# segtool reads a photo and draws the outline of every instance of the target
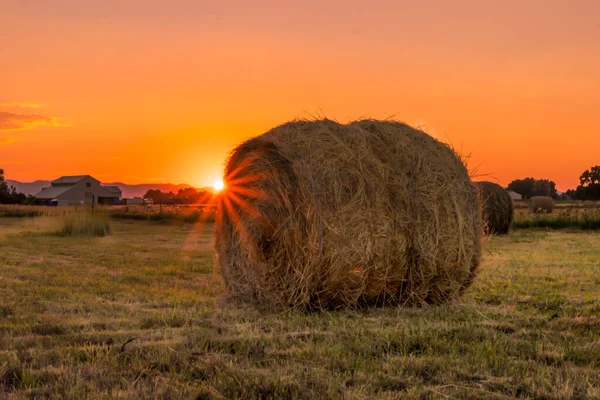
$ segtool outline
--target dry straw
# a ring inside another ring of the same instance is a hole
[[[329,120],[289,122],[242,144],[233,151],[226,166],[226,191],[221,195],[216,244],[221,271],[231,294],[242,299],[261,304],[295,308],[316,309],[388,304],[414,306],[443,303],[458,296],[473,281],[480,259],[482,226],[476,191],[462,162],[451,148],[422,132],[400,122],[365,120],[343,125]]]
[[[509,231],[513,218],[514,213],[512,200],[506,190],[496,183],[484,181],[475,183],[482,206],[483,216],[485,224],[485,232],[489,234],[505,234]]]

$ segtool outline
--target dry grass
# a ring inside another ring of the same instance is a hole
[[[477,196],[464,165],[452,149],[422,132],[398,122],[360,121],[345,125],[328,120],[288,122],[241,145],[232,152],[225,171],[228,189],[222,195],[222,211],[217,233],[217,246],[221,269],[231,293],[245,300],[275,306],[316,309],[385,304],[419,306],[452,300],[473,281],[480,254],[481,221]]]
[[[79,207],[77,208],[69,208],[67,212],[60,217],[60,226],[54,233],[60,236],[104,236],[111,233],[111,227],[108,215],[105,211],[98,209],[94,209],[90,207]]]
[[[70,207],[52,207],[34,206],[2,205],[0,208],[0,218],[22,218],[26,220],[23,224],[16,223],[28,228],[30,232],[39,232],[47,234],[54,234],[60,236],[104,236],[110,234],[111,230],[107,208],[103,207],[76,206]]]
[[[112,219],[122,219],[146,221],[159,222],[183,222],[187,223],[206,222],[215,222],[215,205],[167,205],[139,206],[135,205],[119,206],[94,206],[94,209],[106,215]],[[72,214],[73,210],[77,210],[83,208],[80,206],[58,207],[40,206],[20,205],[0,205],[0,217],[26,218],[41,217],[47,216],[50,217],[60,217]]]
[[[594,201],[568,200],[555,200],[554,209],[600,209],[600,201]],[[517,200],[513,202],[515,209],[528,209],[529,207],[528,200]]]
[[[215,205],[172,205],[132,206],[119,206],[109,207],[109,213],[112,219],[144,220],[159,222],[176,222],[178,221],[187,223],[206,222],[215,222]]]
[[[515,201],[514,205],[515,211],[512,227],[516,229],[588,230],[600,230],[600,202],[583,201],[557,201],[552,214],[529,214],[526,201]],[[203,221],[211,222],[216,219],[215,211],[205,207],[187,206],[166,206],[161,217],[159,206],[145,208],[141,206],[124,206],[98,207],[108,213],[112,220],[132,220],[149,221],[159,223],[194,223]],[[63,214],[69,212],[70,208],[56,207],[28,206],[0,205],[0,217],[22,219],[27,222],[16,222],[14,226],[28,225],[33,230],[48,231],[48,227],[55,229],[59,228],[58,218]]]
[[[63,215],[70,212],[74,207],[53,207],[29,205],[10,205],[0,204],[0,218],[22,218],[45,217],[54,217]]]
[[[251,308],[224,300],[225,288],[218,273],[213,271],[212,225],[161,225],[135,221],[113,221],[113,235],[105,237],[60,237],[23,233],[32,228],[30,219],[0,219],[0,398],[179,399],[292,399],[535,398],[558,399],[600,397],[600,331],[600,234],[526,231],[491,238],[483,258],[480,275],[458,303],[419,309],[384,308],[313,313],[281,312]]]
[[[59,236],[104,236],[110,234],[111,230],[108,211],[106,207],[75,206],[71,207],[52,207],[34,206],[2,205],[0,208],[0,218],[21,218],[30,219],[23,225],[32,228],[30,231],[37,231],[48,234],[55,234]]]
[[[596,205],[593,207],[581,207],[576,204],[572,207],[568,207],[565,203],[555,209],[552,214],[532,214],[526,209],[517,209],[516,212],[513,227],[517,229],[529,229],[534,228],[543,229],[600,230],[600,208]]]

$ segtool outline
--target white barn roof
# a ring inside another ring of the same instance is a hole
[[[122,191],[121,190],[118,186],[111,185],[107,186],[103,185],[102,187],[108,191],[115,194],[121,195]]]
[[[97,181],[96,179],[89,175],[77,175],[73,176],[63,176],[51,182],[51,184],[55,185],[56,184],[74,184],[85,178],[89,178]]]
[[[513,191],[507,190],[508,193],[511,198],[511,199],[516,200],[520,200],[524,197],[522,195],[518,193]]]
[[[57,197],[63,193],[71,189],[73,187],[69,186],[53,186],[42,189],[38,194],[35,195],[36,198],[41,199],[47,199],[51,200]]]

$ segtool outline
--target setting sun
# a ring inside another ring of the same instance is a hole
[[[600,0],[374,0],[216,0],[0,0],[0,177],[0,347],[0,398],[48,397],[191,398],[600,398],[600,23]]]
[[[218,192],[222,191],[224,189],[225,185],[223,181],[224,180],[215,180],[213,183],[213,189]]]

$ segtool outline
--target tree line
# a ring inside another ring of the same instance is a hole
[[[515,192],[521,195],[526,199],[536,196],[545,196],[555,198],[559,198],[555,182],[548,179],[536,179],[528,176],[527,178],[514,180],[508,184],[507,189]],[[579,178],[580,184],[574,189],[570,189],[565,192],[562,197],[575,200],[600,200],[600,166],[594,166],[589,169],[584,171]]]
[[[197,190],[193,188],[187,188],[183,189],[179,189],[177,193],[169,192],[163,192],[157,189],[149,189],[144,196],[144,199],[152,199],[155,204],[203,204],[210,203],[213,196],[212,192],[201,190]]]
[[[568,190],[566,193],[569,196],[574,199],[583,200],[600,200],[600,164],[599,166],[595,166],[584,172],[580,177],[580,185],[575,189]]]
[[[210,203],[213,193],[203,190],[197,190],[193,188],[180,189],[177,193],[170,192],[166,193],[156,189],[148,190],[144,198],[151,199],[158,204],[187,204]],[[531,177],[516,179],[509,183],[507,189],[520,194],[526,199],[536,196],[545,196],[559,198],[555,182],[548,179],[536,179]],[[583,172],[579,178],[580,184],[574,189],[567,190],[563,196],[575,200],[600,200],[600,164]],[[4,170],[0,168],[0,204],[32,204],[36,201],[33,196],[18,192],[14,186],[8,186],[4,176]]]
[[[8,186],[4,176],[4,170],[0,168],[0,204],[26,204],[30,202],[33,196],[28,196],[23,193],[17,191],[14,186]]]
[[[556,198],[558,194],[555,182],[547,179],[536,179],[528,176],[527,178],[514,180],[508,184],[507,189],[515,192],[523,196],[523,198],[528,199],[535,196],[544,196]]]

